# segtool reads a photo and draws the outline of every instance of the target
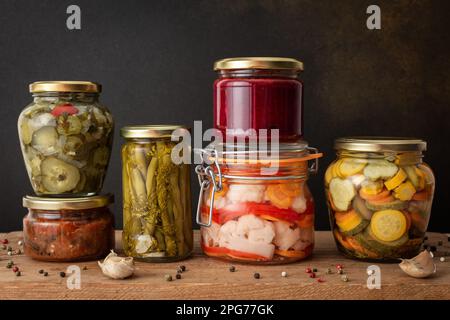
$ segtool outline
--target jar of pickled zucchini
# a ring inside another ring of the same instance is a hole
[[[111,114],[108,109],[99,102],[100,85],[92,82],[78,81],[43,81],[30,84],[30,91],[33,95],[33,100],[21,113],[18,120],[18,128],[21,147],[27,171],[33,188],[36,194],[40,196],[71,196],[78,197],[98,194],[101,190],[109,161],[112,145],[114,124]]]
[[[338,138],[334,143],[337,151],[337,160],[330,164],[325,174],[325,187],[328,203],[331,225],[338,249],[348,257],[369,260],[383,260],[388,261],[400,258],[411,258],[419,253],[429,221],[435,185],[435,178],[429,166],[422,161],[423,153],[426,149],[426,142],[419,139],[371,137]]]
[[[214,69],[218,74],[218,78],[214,83],[214,122],[215,128],[221,131],[227,142],[231,139],[236,140],[240,143],[253,138],[262,138],[271,141],[274,128],[279,131],[277,133],[279,142],[294,142],[303,137],[303,83],[298,78],[299,73],[303,70],[303,63],[295,59],[275,57],[244,57],[242,58],[230,58],[217,61],[214,65]]]
[[[115,240],[114,217],[108,206],[113,202],[113,195],[102,195],[89,197],[60,199],[28,196],[23,198],[23,206],[28,208],[28,213],[23,220],[24,251],[26,255],[36,260],[61,262],[68,261],[79,261],[99,259],[105,257],[114,248]]]
[[[201,247],[206,255],[232,261],[257,264],[282,264],[298,261],[311,255],[314,245],[314,200],[307,184],[309,174],[316,173],[318,166],[318,158],[322,156],[315,148],[310,148],[305,142],[283,145],[276,156],[262,151],[240,150],[233,149],[219,152],[217,148],[200,150],[204,160],[202,165],[197,166],[196,171],[200,178],[200,196],[197,212],[197,222],[201,227]],[[308,166],[309,160],[313,160],[312,165]]]
[[[182,135],[188,133],[188,129],[181,126],[147,126],[128,126],[121,129],[121,135],[127,140],[122,147],[123,210],[123,245],[126,254],[140,260],[151,262],[166,262],[180,260],[186,258],[193,252],[193,238],[190,185],[190,167],[188,163],[177,161],[172,156],[172,151],[177,144],[171,141],[171,135],[175,129]],[[189,155],[181,155],[190,159],[190,148]]]

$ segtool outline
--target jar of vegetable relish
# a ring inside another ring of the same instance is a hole
[[[146,262],[166,262],[184,259],[191,255],[193,248],[193,238],[190,183],[190,167],[188,163],[180,162],[172,157],[172,151],[177,143],[171,141],[172,134],[176,129],[181,135],[189,133],[187,128],[181,126],[171,125],[163,126],[159,125],[144,125],[142,126],[128,126],[121,129],[121,134],[127,141],[122,147],[123,210],[123,242],[124,250],[127,255]],[[190,148],[182,154],[190,160]],[[185,152],[189,152],[188,156]]]
[[[40,196],[71,197],[88,196],[98,194],[101,190],[109,161],[112,145],[114,125],[113,119],[109,110],[99,102],[99,95],[101,91],[101,84],[85,81],[41,81],[30,84],[30,91],[33,95],[33,100],[21,113],[18,120],[18,128],[21,147],[26,167],[34,192]]]
[[[197,222],[201,227],[201,247],[206,255],[233,261],[261,264],[278,264],[294,262],[310,256],[314,245],[314,201],[307,185],[308,174],[317,172],[319,154],[316,149],[308,147],[305,142],[293,144],[286,144],[281,147],[277,156],[273,158],[264,151],[220,151],[216,148],[202,150],[204,163],[195,169],[200,179],[201,192],[197,212]],[[308,160],[314,160],[313,165],[308,167]]]
[[[105,257],[114,247],[115,241],[114,232],[114,216],[108,207],[113,201],[112,195],[59,199],[28,196],[23,198],[23,206],[28,208],[28,213],[23,220],[24,250],[25,254],[36,260],[61,262],[66,261],[94,260]]]
[[[231,142],[236,139],[240,142],[244,142],[250,138],[265,138],[270,141],[275,129],[279,129],[279,142],[291,142],[300,139],[303,135],[303,83],[298,79],[298,75],[303,69],[303,63],[294,59],[271,57],[247,57],[245,58],[230,58],[217,61],[214,66],[219,78],[214,82],[214,122],[215,128],[221,131],[227,142]]]
[[[435,185],[435,180],[432,170],[422,161],[423,153],[426,149],[426,142],[419,139],[371,137],[352,137],[336,139],[337,159],[327,169],[325,175],[325,187],[328,203],[331,225],[338,249],[348,257],[369,260],[391,260],[413,257],[419,253],[429,221]]]

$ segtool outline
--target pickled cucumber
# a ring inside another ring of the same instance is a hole
[[[50,157],[43,160],[41,164],[42,183],[45,189],[50,192],[55,193],[61,193],[68,192],[75,189],[80,179],[80,172],[76,167],[58,159],[53,157]]]

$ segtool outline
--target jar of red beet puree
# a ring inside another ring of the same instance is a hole
[[[298,140],[303,137],[303,83],[298,79],[298,75],[303,69],[303,63],[297,60],[289,58],[267,57],[247,57],[243,58],[231,58],[215,61],[214,70],[218,72],[219,77],[214,83],[214,124],[216,129],[220,130],[227,142],[246,142],[252,138],[266,138],[270,141],[272,135],[276,133],[273,129],[279,129],[279,142],[286,142]]]

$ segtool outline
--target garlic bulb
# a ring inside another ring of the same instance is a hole
[[[402,270],[407,274],[412,277],[419,278],[423,278],[427,277],[436,272],[436,266],[433,260],[433,254],[425,250],[415,257],[411,259],[402,259],[402,261],[399,265]]]
[[[112,249],[111,252],[104,260],[102,264],[99,260],[98,263],[103,273],[103,274],[113,279],[124,279],[131,276],[134,272],[134,263],[132,257],[119,257]]]

